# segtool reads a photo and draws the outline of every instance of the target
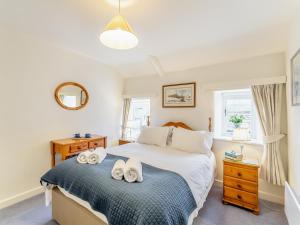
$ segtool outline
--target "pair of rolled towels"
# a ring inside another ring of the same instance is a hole
[[[138,159],[134,158],[129,158],[125,164],[125,161],[120,159],[116,161],[111,172],[112,177],[117,180],[122,180],[124,176],[124,178],[125,180],[130,183],[137,182],[142,182],[143,180],[142,168],[142,164]]]
[[[104,148],[98,148],[93,151],[89,151],[89,150],[83,152],[78,155],[77,158],[78,163],[85,164],[94,164],[101,163],[105,158],[107,154]]]

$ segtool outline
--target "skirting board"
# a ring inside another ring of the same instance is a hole
[[[38,187],[37,187],[19,194],[16,195],[9,198],[4,199],[0,201],[0,209],[7,207],[22,201],[26,199],[30,198],[43,192],[43,188],[44,187],[40,186]]]
[[[262,191],[259,191],[259,198],[265,200],[272,202],[282,204],[283,206],[284,202],[284,196],[282,196],[274,195],[274,194]],[[216,179],[215,181],[215,185],[220,186],[218,187],[223,187],[223,181],[221,180]]]
[[[287,182],[285,182],[285,213],[287,218],[290,225],[298,225],[300,220],[300,204],[297,199],[293,191]]]

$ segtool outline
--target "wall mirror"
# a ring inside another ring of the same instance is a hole
[[[87,90],[81,85],[77,83],[73,82],[66,82],[61,84],[56,88],[55,93],[55,98],[58,104],[64,108],[64,109],[71,110],[78,110],[86,106],[87,102],[88,104],[89,96]]]

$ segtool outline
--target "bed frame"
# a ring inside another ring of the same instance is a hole
[[[108,225],[100,219],[95,215],[87,209],[79,204],[73,200],[64,195],[56,186],[52,191],[52,215],[53,219],[61,225]]]
[[[87,209],[71,199],[66,196],[56,187],[52,191],[52,218],[56,221],[61,225],[107,225],[107,224]],[[190,130],[194,130],[183,122],[168,122],[162,126],[170,126],[179,127]],[[211,118],[209,118],[209,124],[208,129],[211,133]]]
[[[182,122],[168,122],[163,125],[164,126],[170,126],[183,128],[189,130],[193,130],[193,129],[184,123]],[[208,131],[211,132],[212,130],[212,121],[211,117],[209,117],[208,122]]]

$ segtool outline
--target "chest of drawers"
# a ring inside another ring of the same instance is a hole
[[[251,164],[244,161],[235,161],[224,159],[223,164],[224,177],[223,180],[223,203],[226,204],[230,203],[242,207],[252,210],[254,214],[259,214],[258,188],[258,169],[259,167],[257,162],[251,162]]]
[[[54,167],[55,165],[55,155],[58,153],[62,154],[61,155],[61,160],[64,160],[71,156],[79,153],[88,149],[93,149],[98,147],[102,147],[106,148],[107,144],[107,136],[102,136],[94,135],[90,138],[83,138],[77,139],[73,138],[69,138],[51,141],[51,166]]]

